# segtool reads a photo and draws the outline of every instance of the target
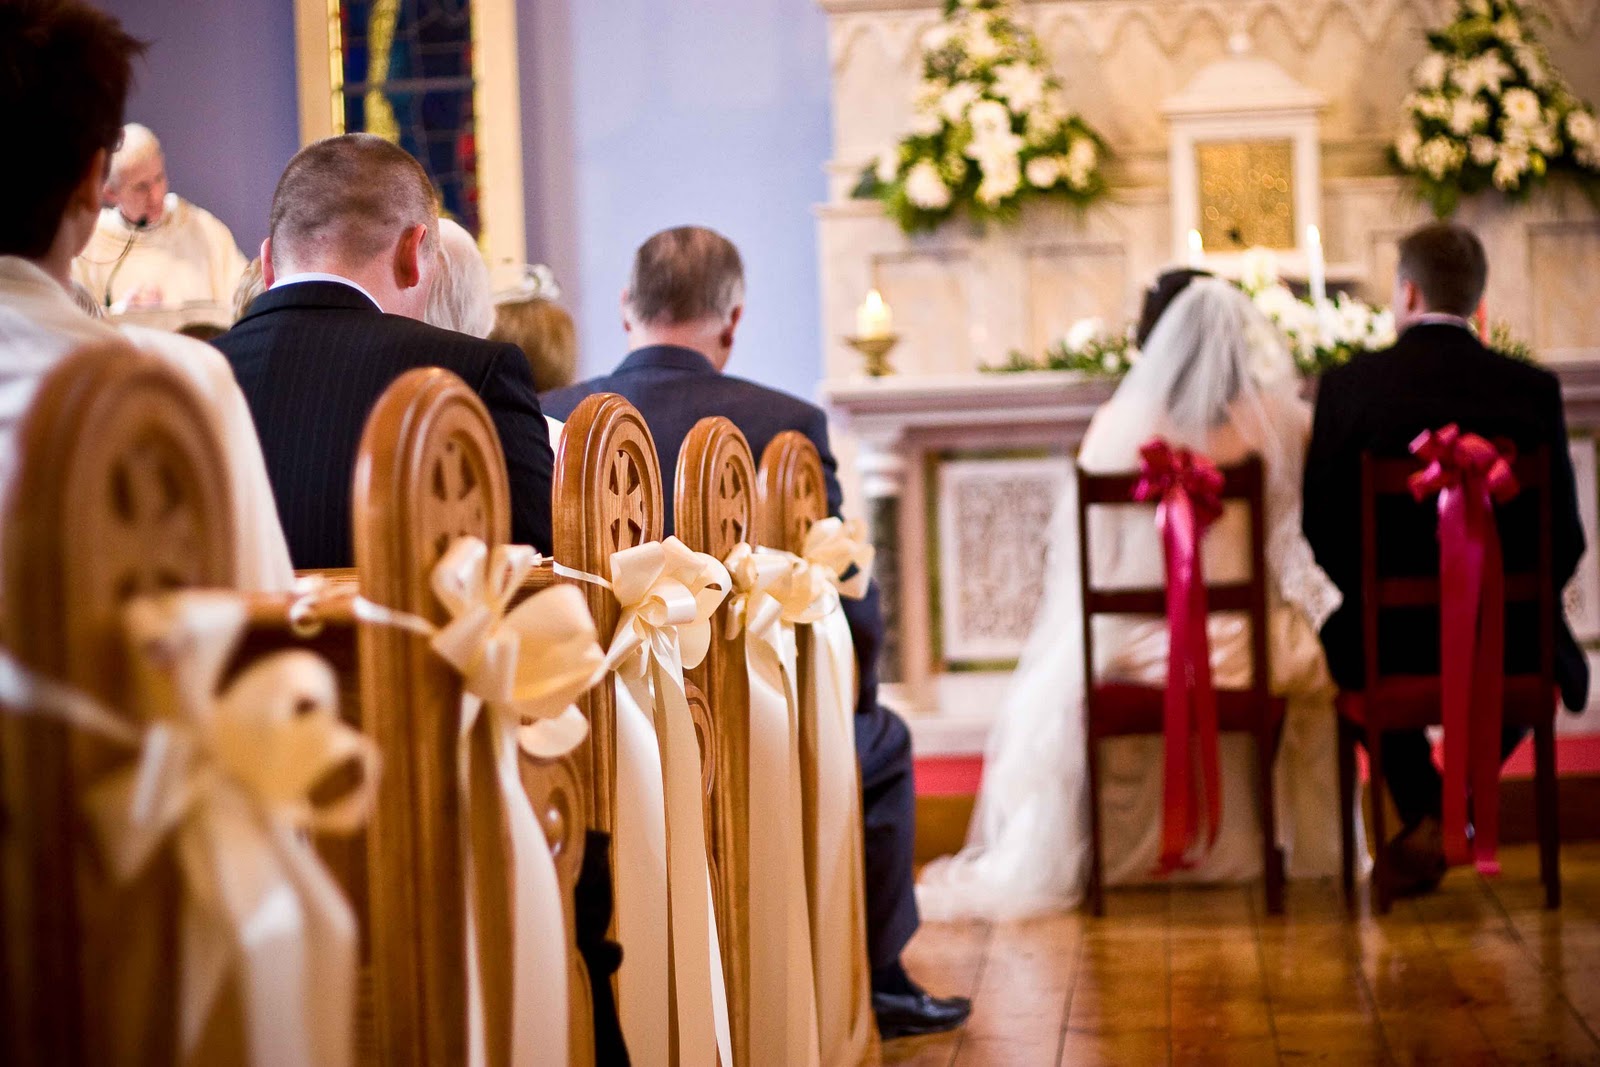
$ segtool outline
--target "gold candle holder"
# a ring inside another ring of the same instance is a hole
[[[882,377],[893,373],[893,369],[887,357],[900,338],[896,333],[872,337],[845,337],[845,342],[862,354],[865,360],[865,371],[869,377]]]

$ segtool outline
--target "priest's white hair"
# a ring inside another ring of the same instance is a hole
[[[114,188],[119,184],[123,174],[128,167],[162,156],[161,144],[152,130],[140,123],[128,123],[123,127],[121,143],[112,157],[106,185]]]

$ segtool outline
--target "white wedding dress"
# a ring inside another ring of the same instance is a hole
[[[1109,472],[1137,470],[1140,446],[1156,435],[1203,453],[1222,466],[1259,454],[1266,468],[1270,675],[1274,692],[1288,699],[1288,711],[1274,776],[1280,837],[1290,878],[1336,874],[1340,862],[1334,696],[1316,631],[1340,603],[1340,593],[1316,565],[1300,531],[1300,480],[1311,419],[1290,360],[1273,328],[1232,284],[1210,279],[1195,282],[1172,304],[1149,339],[1143,357],[1092,421],[1077,460],[1086,471]],[[1075,907],[1083,894],[1089,855],[1075,479],[1058,504],[1050,532],[1048,576],[1042,608],[986,747],[984,779],[963,852],[928,864],[917,889],[924,918],[1008,919]],[[1154,880],[1162,836],[1163,741],[1159,736],[1107,740],[1100,751],[1101,818],[1106,882],[1115,885]],[[1252,738],[1224,733],[1220,742],[1224,811],[1215,844],[1171,881],[1241,881],[1260,877],[1261,859]],[[1113,506],[1090,511],[1091,579],[1097,588],[1160,585],[1164,580],[1162,549],[1151,506]],[[1161,687],[1167,678],[1167,621],[1116,617],[1096,619],[1097,676]],[[1202,551],[1206,578],[1220,581],[1247,577],[1250,535],[1243,505],[1234,503],[1207,533]],[[1247,686],[1250,668],[1248,621],[1215,614],[1208,623],[1213,677],[1219,687]]]

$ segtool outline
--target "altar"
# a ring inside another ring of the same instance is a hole
[[[979,753],[1041,596],[1046,526],[1089,419],[1116,386],[1113,378],[1056,372],[984,373],[1016,351],[1035,356],[1084,317],[1119,324],[1135,320],[1143,290],[1161,270],[1188,259],[1184,234],[1206,228],[1212,187],[1202,169],[1246,158],[1252,174],[1277,167],[1290,222],[1277,258],[1287,278],[1307,276],[1306,226],[1315,225],[1328,281],[1378,305],[1389,303],[1397,238],[1433,215],[1384,161],[1425,35],[1454,5],[1358,0],[1062,0],[1018,4],[1062,81],[1068,104],[1098,128],[1112,148],[1107,195],[1084,210],[1053,203],[1030,204],[1016,223],[979,225],[958,216],[932,232],[907,236],[874,200],[852,198],[857,178],[906,126],[920,69],[920,39],[941,18],[938,0],[819,0],[829,16],[835,107],[830,199],[817,208],[825,373],[819,399],[829,411],[848,512],[870,518],[892,636],[884,662],[886,701],[908,714],[919,755]],[[1597,542],[1595,449],[1600,417],[1600,210],[1576,188],[1553,183],[1517,206],[1491,195],[1465,199],[1454,217],[1480,234],[1489,253],[1489,312],[1562,376],[1590,546]],[[1549,5],[1548,50],[1580,96],[1600,101],[1600,0]],[[893,375],[870,379],[848,338],[864,295],[875,289],[894,313]],[[1600,648],[1600,573],[1592,547],[1567,595],[1580,639]],[[1201,267],[1237,276],[1240,249],[1219,249],[1208,235]],[[1560,717],[1563,730],[1600,731],[1600,705],[1580,718]],[[1258,144],[1285,145],[1275,164],[1250,153]],[[1063,654],[1075,654],[1074,635],[1063,635]],[[1201,157],[1203,143],[1228,149]]]

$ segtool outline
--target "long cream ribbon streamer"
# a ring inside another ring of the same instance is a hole
[[[564,908],[554,860],[519,777],[518,749],[536,758],[559,758],[587,736],[587,722],[573,702],[604,675],[604,659],[582,593],[566,585],[541,591],[513,609],[509,605],[529,572],[541,561],[537,552],[528,546],[500,545],[491,550],[479,539],[465,536],[452,544],[431,573],[431,587],[451,619],[442,629],[421,617],[355,598],[354,612],[363,621],[404,629],[429,639],[432,649],[463,676],[463,695],[458,727],[457,766],[462,827],[471,826],[472,731],[487,707],[494,774],[510,838],[513,970],[511,1056],[512,1067],[567,1061],[568,1001]],[[460,837],[467,884],[465,899],[469,1023],[468,1063],[481,1066],[487,1056],[477,896],[478,871],[465,829]],[[292,615],[312,627],[321,586],[307,586]]]
[[[812,622],[814,664],[802,700],[807,703],[817,725],[817,794],[816,898],[811,902],[822,1062],[830,1064],[862,1063],[871,1045],[873,1024],[868,991],[861,985],[867,969],[863,954],[865,933],[857,919],[865,915],[865,901],[860,774],[854,738],[855,661],[852,637],[842,610],[830,610]],[[835,585],[840,595],[856,598],[866,595],[874,555],[863,523],[831,517],[815,523],[806,536],[803,556],[813,571],[813,582],[823,578]]]
[[[77,690],[35,676],[0,649],[0,701],[10,711],[46,715],[138,752],[137,760],[88,789],[85,806],[113,876],[123,883],[137,876],[170,838],[183,878],[179,1047],[191,1055],[231,974],[240,982],[250,1062],[255,1067],[347,1067],[353,1059],[357,958],[356,919],[331,875],[302,836],[304,832],[352,832],[364,822],[377,786],[378,754],[370,741],[338,721],[332,669],[309,652],[288,651],[261,658],[218,692],[225,667],[245,627],[245,604],[231,593],[195,592],[134,601],[124,616],[134,646],[131,664],[139,707],[149,721],[136,729]],[[360,784],[335,801],[318,805],[311,791],[331,770],[353,763],[361,768]]]
[[[793,624],[812,620],[815,603],[812,569],[794,555],[756,552],[742,542],[726,558],[735,593],[727,619],[727,637],[736,637],[742,628],[749,695],[748,863],[751,943],[750,1055],[752,1063],[814,1067],[820,1062],[810,923],[806,897],[795,651]],[[823,597],[834,591],[823,581]]]
[[[556,758],[572,750],[587,735],[587,722],[572,702],[601,677],[603,658],[582,593],[567,585],[544,590],[510,610],[510,601],[540,557],[528,546],[487,546],[476,538],[461,538],[448,549],[431,576],[431,586],[452,620],[430,638],[431,647],[462,674],[464,687],[458,731],[458,776],[463,827],[471,823],[472,730],[487,707],[494,771],[511,843],[513,997],[511,1063],[516,1067],[568,1060],[568,990],[563,903],[552,854],[520,780],[518,749],[538,758]],[[467,942],[470,1003],[475,1007],[468,1052],[475,1067],[486,1060],[476,887],[480,877],[465,831],[461,836],[467,881]]]
[[[699,750],[684,683],[683,668],[701,663],[711,640],[711,617],[730,589],[729,574],[720,562],[671,538],[614,553],[609,585],[623,609],[606,661],[618,677],[618,931],[626,962],[619,976],[619,1014],[632,1061],[650,1067],[673,1064],[672,1034],[676,1034],[677,1065],[731,1064],[725,989],[721,984],[720,957],[710,891]],[[558,566],[557,572],[599,583],[596,577]],[[663,1027],[663,1004],[668,1005],[670,1027]]]

